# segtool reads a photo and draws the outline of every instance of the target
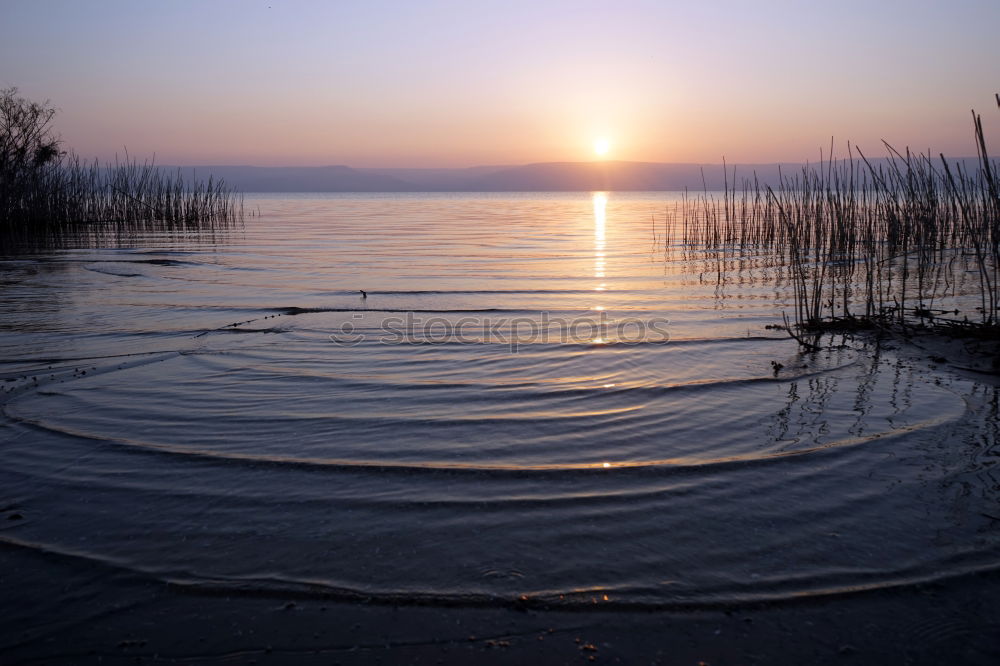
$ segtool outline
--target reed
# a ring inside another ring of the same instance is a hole
[[[761,185],[755,178],[739,181],[727,172],[725,191],[720,196],[707,192],[684,199],[673,225],[685,246],[707,248],[713,253],[718,279],[724,282],[730,262],[738,262],[737,273],[750,266],[768,269],[772,278],[792,288],[793,315],[787,329],[805,346],[815,346],[817,336],[827,331],[885,327],[930,329],[951,334],[1000,338],[1000,172],[988,154],[980,115],[973,112],[974,133],[978,156],[975,168],[940,157],[897,151],[887,144],[888,158],[876,162],[849,144],[846,158],[827,157],[792,174],[782,174],[776,187]]]
[[[35,103],[18,96],[16,88],[0,90],[0,246],[18,246],[27,241],[43,242],[69,238],[99,240],[133,236],[148,232],[182,233],[212,231],[241,224],[244,218],[243,196],[219,180],[185,180],[180,172],[168,172],[151,162],[139,162],[127,156],[110,164],[82,160],[74,155],[63,153],[50,128],[55,110],[46,104]]]
[[[0,241],[14,245],[27,239],[56,241],[61,238],[111,239],[153,232],[174,234],[197,231],[214,231],[242,224],[245,215],[243,196],[219,180],[185,180],[179,172],[168,172],[151,163],[127,160],[105,165],[95,161],[86,163],[73,155],[52,165],[39,169],[29,178],[16,182],[0,179]]]

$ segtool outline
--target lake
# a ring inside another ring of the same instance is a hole
[[[111,248],[66,247],[0,259],[0,371],[4,380],[0,426],[0,542],[18,550],[122,570],[198,594],[321,595],[325,598],[399,604],[689,609],[799,599],[921,584],[998,568],[998,391],[975,376],[926,362],[899,346],[837,337],[824,352],[804,355],[777,325],[791,306],[791,288],[752,255],[720,265],[706,248],[681,244],[667,222],[681,195],[668,193],[249,195],[246,228],[208,236],[138,236]]]

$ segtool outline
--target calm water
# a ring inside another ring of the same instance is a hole
[[[0,372],[4,378],[0,427],[0,543],[94,561],[205,592],[318,593],[399,603],[498,603],[527,597],[553,604],[683,607],[801,597],[941,579],[1000,565],[996,389],[855,341],[809,357],[768,324],[778,323],[791,295],[762,269],[732,266],[720,276],[707,252],[674,246],[662,228],[671,195],[254,196],[261,215],[223,240],[138,238],[130,248],[58,250],[0,261]]]

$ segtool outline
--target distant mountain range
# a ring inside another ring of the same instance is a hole
[[[721,190],[727,179],[732,183],[734,171],[738,183],[746,178],[774,186],[779,182],[779,172],[791,176],[801,169],[802,163],[728,165],[725,171],[721,164],[661,163],[613,161],[540,163],[517,166],[488,166],[451,169],[429,168],[354,168],[346,166],[291,167],[219,166],[181,167],[186,176],[191,170],[200,178],[211,176],[224,179],[228,184],[244,192],[497,192],[523,191],[636,191]],[[972,158],[958,158],[962,162],[974,167]]]

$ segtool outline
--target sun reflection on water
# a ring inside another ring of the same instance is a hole
[[[608,197],[606,192],[596,192],[592,194],[594,223],[594,278],[604,278],[606,273],[606,210]]]

